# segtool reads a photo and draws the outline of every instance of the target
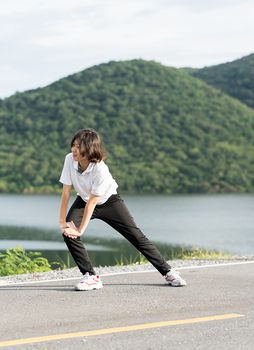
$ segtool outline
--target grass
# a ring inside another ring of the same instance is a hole
[[[171,250],[167,252],[169,254],[162,254],[168,260],[174,260],[178,259],[185,260],[197,259],[204,260],[211,260],[230,259],[233,257],[230,253],[214,250],[210,250],[202,248],[196,248],[192,247],[188,248],[180,247],[171,247]],[[137,255],[128,257],[121,255],[120,259],[115,259],[116,263],[116,266],[134,265],[139,264],[145,264],[149,261],[140,253]]]
[[[139,264],[144,264],[148,263],[148,260],[140,253],[138,253],[137,256],[133,257],[134,256],[127,257],[122,255],[121,254],[120,259],[115,258],[116,266],[134,265]]]
[[[59,256],[57,262],[49,263],[47,259],[41,256],[41,253],[35,252],[27,252],[21,247],[17,247],[12,249],[7,249],[6,252],[0,254],[0,276],[4,276],[28,273],[43,272],[49,271],[53,269],[57,269],[61,270],[71,268],[70,256],[65,263]],[[177,246],[175,247],[164,246],[164,254],[161,254],[168,260],[181,259],[185,260],[192,259],[201,259],[203,260],[208,259],[213,260],[224,259],[228,259],[232,258],[232,255],[228,253],[215,250],[211,250],[200,248],[195,248],[191,247],[187,248]],[[135,265],[148,263],[148,260],[139,252],[135,255],[121,254],[119,258],[115,258],[115,266]]]
[[[215,260],[224,259],[228,259],[232,258],[232,254],[225,252],[214,250],[210,250],[202,248],[192,248],[189,250],[183,249],[183,253],[181,259],[185,260],[194,259],[198,259],[203,260],[208,259]]]
[[[51,263],[52,270],[53,269],[57,269],[61,270],[68,269],[72,267],[70,255],[68,254],[66,257],[66,261],[64,261],[58,254],[57,257],[58,261],[54,263]],[[54,265],[55,263],[56,265],[56,266]]]

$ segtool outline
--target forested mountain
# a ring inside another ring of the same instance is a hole
[[[238,99],[242,102],[251,107],[254,108],[254,54],[252,54],[231,62],[208,67],[201,69],[190,69],[189,73],[205,81],[209,84]]]
[[[120,186],[120,192],[169,193],[236,191],[254,191],[254,111],[243,104],[200,80],[178,69],[165,67],[158,63],[139,60],[122,62],[112,62],[95,66],[60,80],[46,87],[17,94],[0,101],[0,190],[17,192],[54,191],[60,188],[58,181],[65,155],[69,150],[70,139],[76,130],[86,127],[93,127],[101,134],[108,153],[107,162]]]

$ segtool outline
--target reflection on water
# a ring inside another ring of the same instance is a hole
[[[21,245],[25,250],[41,252],[43,257],[47,258],[50,263],[58,262],[68,267],[76,266],[65,245],[60,234],[56,234],[56,231],[20,227],[4,226],[0,226],[0,237],[5,237],[5,239],[0,241],[0,251],[4,251],[5,249],[14,248]],[[126,264],[140,261],[141,255],[126,239],[115,239],[83,236],[82,239],[87,249],[94,266],[109,266],[117,264]],[[178,245],[173,245],[157,242],[156,245],[162,254],[167,259],[180,258],[185,251],[189,251],[189,247],[185,247]]]

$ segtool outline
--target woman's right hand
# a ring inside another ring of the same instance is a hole
[[[65,223],[67,224],[67,228],[64,229],[63,234],[68,237],[74,239],[75,239],[81,235],[73,221]]]

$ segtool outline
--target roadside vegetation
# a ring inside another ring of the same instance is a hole
[[[231,253],[214,250],[210,250],[201,248],[196,248],[188,247],[190,248],[176,247],[172,247],[171,253],[163,256],[168,260],[189,260],[193,259],[206,260],[230,259],[233,257]],[[135,256],[128,257],[121,255],[120,259],[116,259],[116,265],[119,266],[142,264],[148,263],[148,260],[141,254],[139,253]]]
[[[17,248],[8,249],[3,253],[0,254],[0,276],[5,276],[23,274],[45,272],[57,269],[60,270],[70,268],[71,266],[67,258],[67,264],[61,259],[57,262],[50,263],[47,258],[43,257],[40,252],[27,252],[21,247],[15,247]],[[230,254],[217,251],[198,248],[171,247],[170,252],[168,249],[164,255],[167,260],[184,259],[182,260],[191,259],[210,259],[214,260],[219,259],[227,259],[233,257]],[[135,255],[129,255],[117,254],[119,257],[115,259],[115,265],[118,266],[142,264],[148,263],[147,259],[141,254],[139,253]]]
[[[35,252],[27,252],[21,247],[17,247],[12,249],[8,249],[3,253],[0,254],[0,276],[4,276],[30,273],[51,271],[51,266],[46,258],[42,257],[41,253]]]

